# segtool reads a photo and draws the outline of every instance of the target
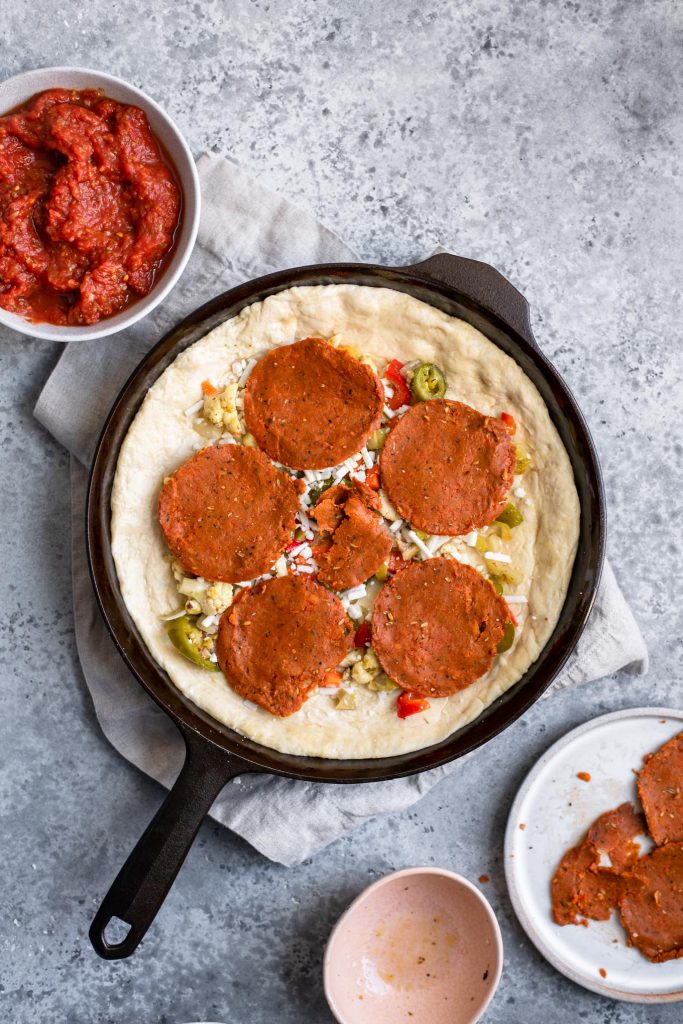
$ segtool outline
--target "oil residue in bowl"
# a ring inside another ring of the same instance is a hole
[[[458,876],[427,869],[415,869],[390,876],[368,891],[341,920],[329,944],[326,959],[326,994],[338,1020],[353,1024],[473,1024],[487,1004],[497,984],[501,952],[497,943],[495,924],[479,893]]]
[[[419,907],[408,910],[397,909],[375,928],[362,957],[362,972],[367,991],[380,996],[390,991],[417,992],[427,987],[442,986],[457,965],[459,941],[455,922],[443,909]]]

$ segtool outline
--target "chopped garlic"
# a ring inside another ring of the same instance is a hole
[[[231,584],[223,582],[217,582],[210,585],[201,599],[202,610],[208,615],[213,616],[219,616],[232,604],[233,598],[233,588]]]
[[[378,659],[373,649],[370,646],[361,659],[353,667],[351,671],[351,676],[354,682],[360,685],[367,685],[377,677],[382,670]]]
[[[349,667],[360,661],[363,655],[360,650],[355,649],[350,651],[340,663],[339,668],[342,669]]]
[[[199,601],[206,591],[208,587],[208,582],[201,577],[194,578],[182,577],[178,583],[177,590],[182,594],[188,597],[193,598]]]
[[[222,427],[233,435],[242,434],[242,425],[236,407],[236,401],[238,389],[238,382],[232,382],[227,385],[223,392],[217,395],[206,397],[203,404],[203,414],[205,419],[216,426]]]

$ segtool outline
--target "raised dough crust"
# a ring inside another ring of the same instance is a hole
[[[349,285],[293,287],[250,306],[184,351],[150,389],[121,447],[112,496],[112,549],[123,597],[147,647],[178,688],[213,717],[268,747],[295,754],[347,759],[390,756],[435,744],[472,720],[519,679],[536,658],[552,632],[565,599],[578,541],[580,509],[570,462],[540,394],[516,363],[472,326],[394,289]],[[357,709],[338,712],[330,695],[316,692],[296,714],[281,720],[243,701],[227,684],[221,673],[208,673],[183,658],[170,643],[160,616],[177,606],[178,597],[155,512],[161,481],[194,452],[199,437],[185,411],[197,402],[203,380],[226,377],[235,359],[261,356],[270,348],[310,336],[330,337],[336,333],[381,364],[393,358],[434,362],[443,368],[449,381],[448,396],[494,416],[507,409],[517,420],[521,437],[533,450],[533,465],[523,478],[527,497],[524,527],[516,529],[506,547],[524,578],[516,592],[528,596],[529,614],[512,650],[496,659],[490,673],[453,697],[432,701],[429,711],[400,720],[395,711],[395,693],[374,693],[359,687]]]

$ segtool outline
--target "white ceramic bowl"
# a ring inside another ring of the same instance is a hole
[[[357,897],[337,923],[327,944],[324,960],[324,989],[330,1007],[339,1024],[393,1024],[398,1020],[418,1024],[473,1024],[481,1018],[497,987],[502,970],[503,952],[500,930],[493,911],[480,891],[462,876],[443,869],[420,867],[395,872],[377,881]]]
[[[183,208],[182,221],[172,258],[148,295],[137,300],[122,312],[89,326],[60,326],[44,323],[34,323],[0,308],[0,324],[32,337],[66,342],[101,338],[123,330],[141,319],[160,303],[175,285],[184,270],[193,248],[198,228],[201,202],[199,181],[193,157],[181,133],[156,102],[134,87],[114,76],[90,69],[67,67],[51,67],[24,72],[0,83],[0,114],[10,111],[41,91],[60,87],[71,89],[99,88],[109,97],[120,102],[139,106],[146,114],[153,132],[162,144],[172,161],[182,188]]]

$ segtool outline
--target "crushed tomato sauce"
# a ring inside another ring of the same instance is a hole
[[[121,311],[137,298],[148,294],[172,250],[181,214],[181,191],[142,110],[110,99],[98,90],[52,89],[39,94],[15,111],[0,118],[0,307],[33,321],[64,325],[89,325]]]

